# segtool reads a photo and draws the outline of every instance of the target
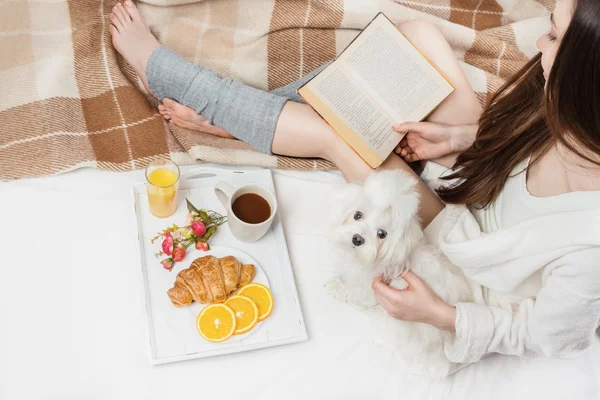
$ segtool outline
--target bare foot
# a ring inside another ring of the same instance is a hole
[[[149,94],[151,92],[146,77],[146,68],[147,62],[154,49],[160,44],[150,31],[146,22],[135,5],[131,0],[126,0],[122,3],[119,3],[113,7],[110,17],[111,24],[109,28],[112,36],[112,41],[115,48],[127,61],[131,65],[142,81]]]
[[[178,103],[173,100],[165,98],[162,103],[158,108],[160,113],[166,120],[170,120],[177,126],[187,129],[211,134],[219,137],[235,139],[236,138],[220,128],[208,123],[208,120],[191,108]]]

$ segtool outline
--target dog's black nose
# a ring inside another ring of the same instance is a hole
[[[361,235],[355,234],[352,238],[352,242],[354,246],[361,246],[365,241],[363,237]]]

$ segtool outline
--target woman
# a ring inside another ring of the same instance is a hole
[[[401,132],[409,132],[396,151],[407,161],[428,160],[423,178],[437,179],[436,165],[454,166],[451,184],[438,190],[439,197],[420,181],[421,220],[429,239],[438,243],[447,256],[470,277],[488,288],[480,294],[485,304],[463,303],[452,306],[443,303],[418,277],[409,272],[405,277],[411,287],[403,291],[394,290],[377,278],[372,285],[380,304],[395,318],[427,323],[450,332],[444,348],[450,360],[457,362],[475,362],[489,353],[572,357],[589,346],[600,319],[600,80],[600,2],[593,0],[562,0],[553,11],[551,30],[537,41],[541,53],[499,91],[482,114],[474,94],[441,34],[424,23],[409,20],[398,27],[458,88],[424,123],[407,123],[394,128]],[[190,63],[157,43],[133,3],[129,0],[115,7],[110,17],[114,46],[136,70],[148,90],[162,100],[161,114],[179,124],[224,136],[230,134],[263,151],[298,157],[323,157],[335,162],[348,180],[362,180],[372,171],[308,106],[300,103],[294,91],[305,79],[270,93],[251,89]],[[400,157],[392,154],[381,168],[398,168],[414,173]],[[468,205],[445,207],[444,203]]]

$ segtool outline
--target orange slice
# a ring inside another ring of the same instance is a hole
[[[237,293],[238,296],[244,296],[249,298],[257,305],[259,313],[258,320],[259,322],[265,320],[271,313],[273,309],[274,302],[271,291],[265,286],[261,284],[257,283],[251,283],[242,287]]]
[[[235,295],[229,298],[224,304],[232,309],[236,318],[236,328],[233,334],[236,335],[247,332],[255,326],[258,320],[259,312],[257,305],[249,298],[244,296]]]
[[[236,318],[232,309],[223,304],[212,304],[203,308],[196,319],[196,326],[199,333],[203,338],[211,342],[221,342],[226,340],[232,336],[236,328]]]

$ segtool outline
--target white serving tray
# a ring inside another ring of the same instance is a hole
[[[183,226],[187,210],[185,202],[186,197],[198,208],[210,209],[225,215],[225,210],[215,195],[213,188],[216,183],[223,180],[234,186],[250,183],[262,184],[275,193],[271,170],[261,169],[199,167],[181,175],[178,198],[179,206],[173,217],[162,219],[156,218],[149,212],[145,183],[134,184],[134,197],[141,254],[141,266],[144,301],[148,332],[149,363],[153,365],[233,353],[299,342],[308,339],[287,248],[283,227],[277,214],[271,228],[263,238],[253,243],[240,242],[232,236],[226,223],[222,225],[210,240],[210,245],[234,248],[256,260],[265,273],[274,298],[274,308],[271,316],[254,329],[257,331],[240,339],[234,337],[222,343],[213,343],[206,341],[196,332],[194,316],[189,309],[173,307],[166,292],[172,285],[179,270],[178,265],[170,272],[163,269],[155,255],[160,249],[160,239],[152,245],[151,240],[158,232],[174,223]],[[184,261],[198,253],[191,248]],[[200,309],[199,305],[188,306]]]

